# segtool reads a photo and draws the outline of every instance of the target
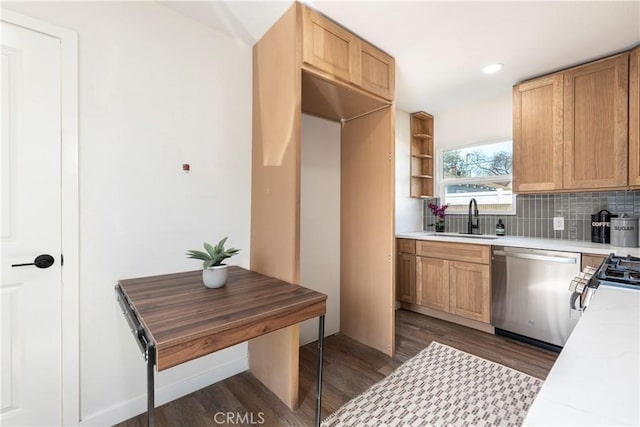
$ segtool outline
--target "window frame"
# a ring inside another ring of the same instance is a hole
[[[504,180],[510,177],[513,182],[513,170],[511,175],[494,176],[473,178],[460,178],[454,179],[450,178],[446,179],[444,177],[443,165],[444,161],[444,152],[454,150],[467,149],[480,146],[511,141],[512,145],[512,157],[513,155],[513,137],[505,137],[499,139],[482,141],[468,144],[443,147],[437,148],[437,157],[435,160],[437,184],[437,190],[438,196],[442,203],[446,203],[445,192],[445,185],[454,183],[463,184],[470,183],[479,184],[496,181],[496,178]],[[516,208],[516,198],[517,194],[513,193],[513,188],[511,198],[512,198],[511,209],[508,211],[499,211],[482,209],[479,204],[479,215],[517,215]],[[448,210],[446,215],[468,215],[467,211],[459,212]]]

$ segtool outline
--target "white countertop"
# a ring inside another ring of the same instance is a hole
[[[523,425],[627,425],[640,426],[640,291],[600,286],[569,338],[543,385],[525,420]]]
[[[577,252],[608,255],[613,252],[621,256],[630,255],[640,257],[640,248],[617,247],[607,244],[594,243],[587,241],[577,241],[520,237],[510,236],[498,237],[494,239],[486,239],[467,237],[461,237],[445,236],[432,232],[402,232],[396,234],[396,238],[463,243],[502,246],[521,247],[538,249],[555,250],[569,252]]]

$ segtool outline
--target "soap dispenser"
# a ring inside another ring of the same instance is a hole
[[[504,236],[505,234],[505,227],[502,221],[502,219],[499,219],[497,224],[496,225],[496,229],[495,234],[498,236]]]

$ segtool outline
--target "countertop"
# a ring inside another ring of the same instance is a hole
[[[640,257],[640,248],[636,248],[618,247],[607,244],[602,244],[585,241],[576,241],[538,238],[530,238],[510,236],[497,237],[494,239],[487,239],[468,237],[457,237],[431,232],[402,232],[396,234],[396,238],[403,238],[421,240],[449,242],[489,245],[519,247],[562,251],[569,252],[577,252],[607,255],[612,252],[622,256],[629,255]]]
[[[640,291],[603,286],[599,288],[573,331],[544,383],[525,420],[523,425],[640,425]]]

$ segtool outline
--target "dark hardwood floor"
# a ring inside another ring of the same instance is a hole
[[[557,354],[502,337],[488,334],[462,326],[399,309],[396,313],[396,355],[392,358],[339,334],[325,339],[322,415],[323,419],[345,403],[388,375],[404,362],[435,341],[504,365],[544,380],[555,361]],[[315,377],[317,346],[313,343],[300,348],[300,390],[301,406],[295,411],[290,410],[249,372],[242,373],[156,408],[156,426],[207,426],[230,425],[299,426],[313,426],[315,411]],[[122,427],[146,426],[146,413],[118,425]]]

